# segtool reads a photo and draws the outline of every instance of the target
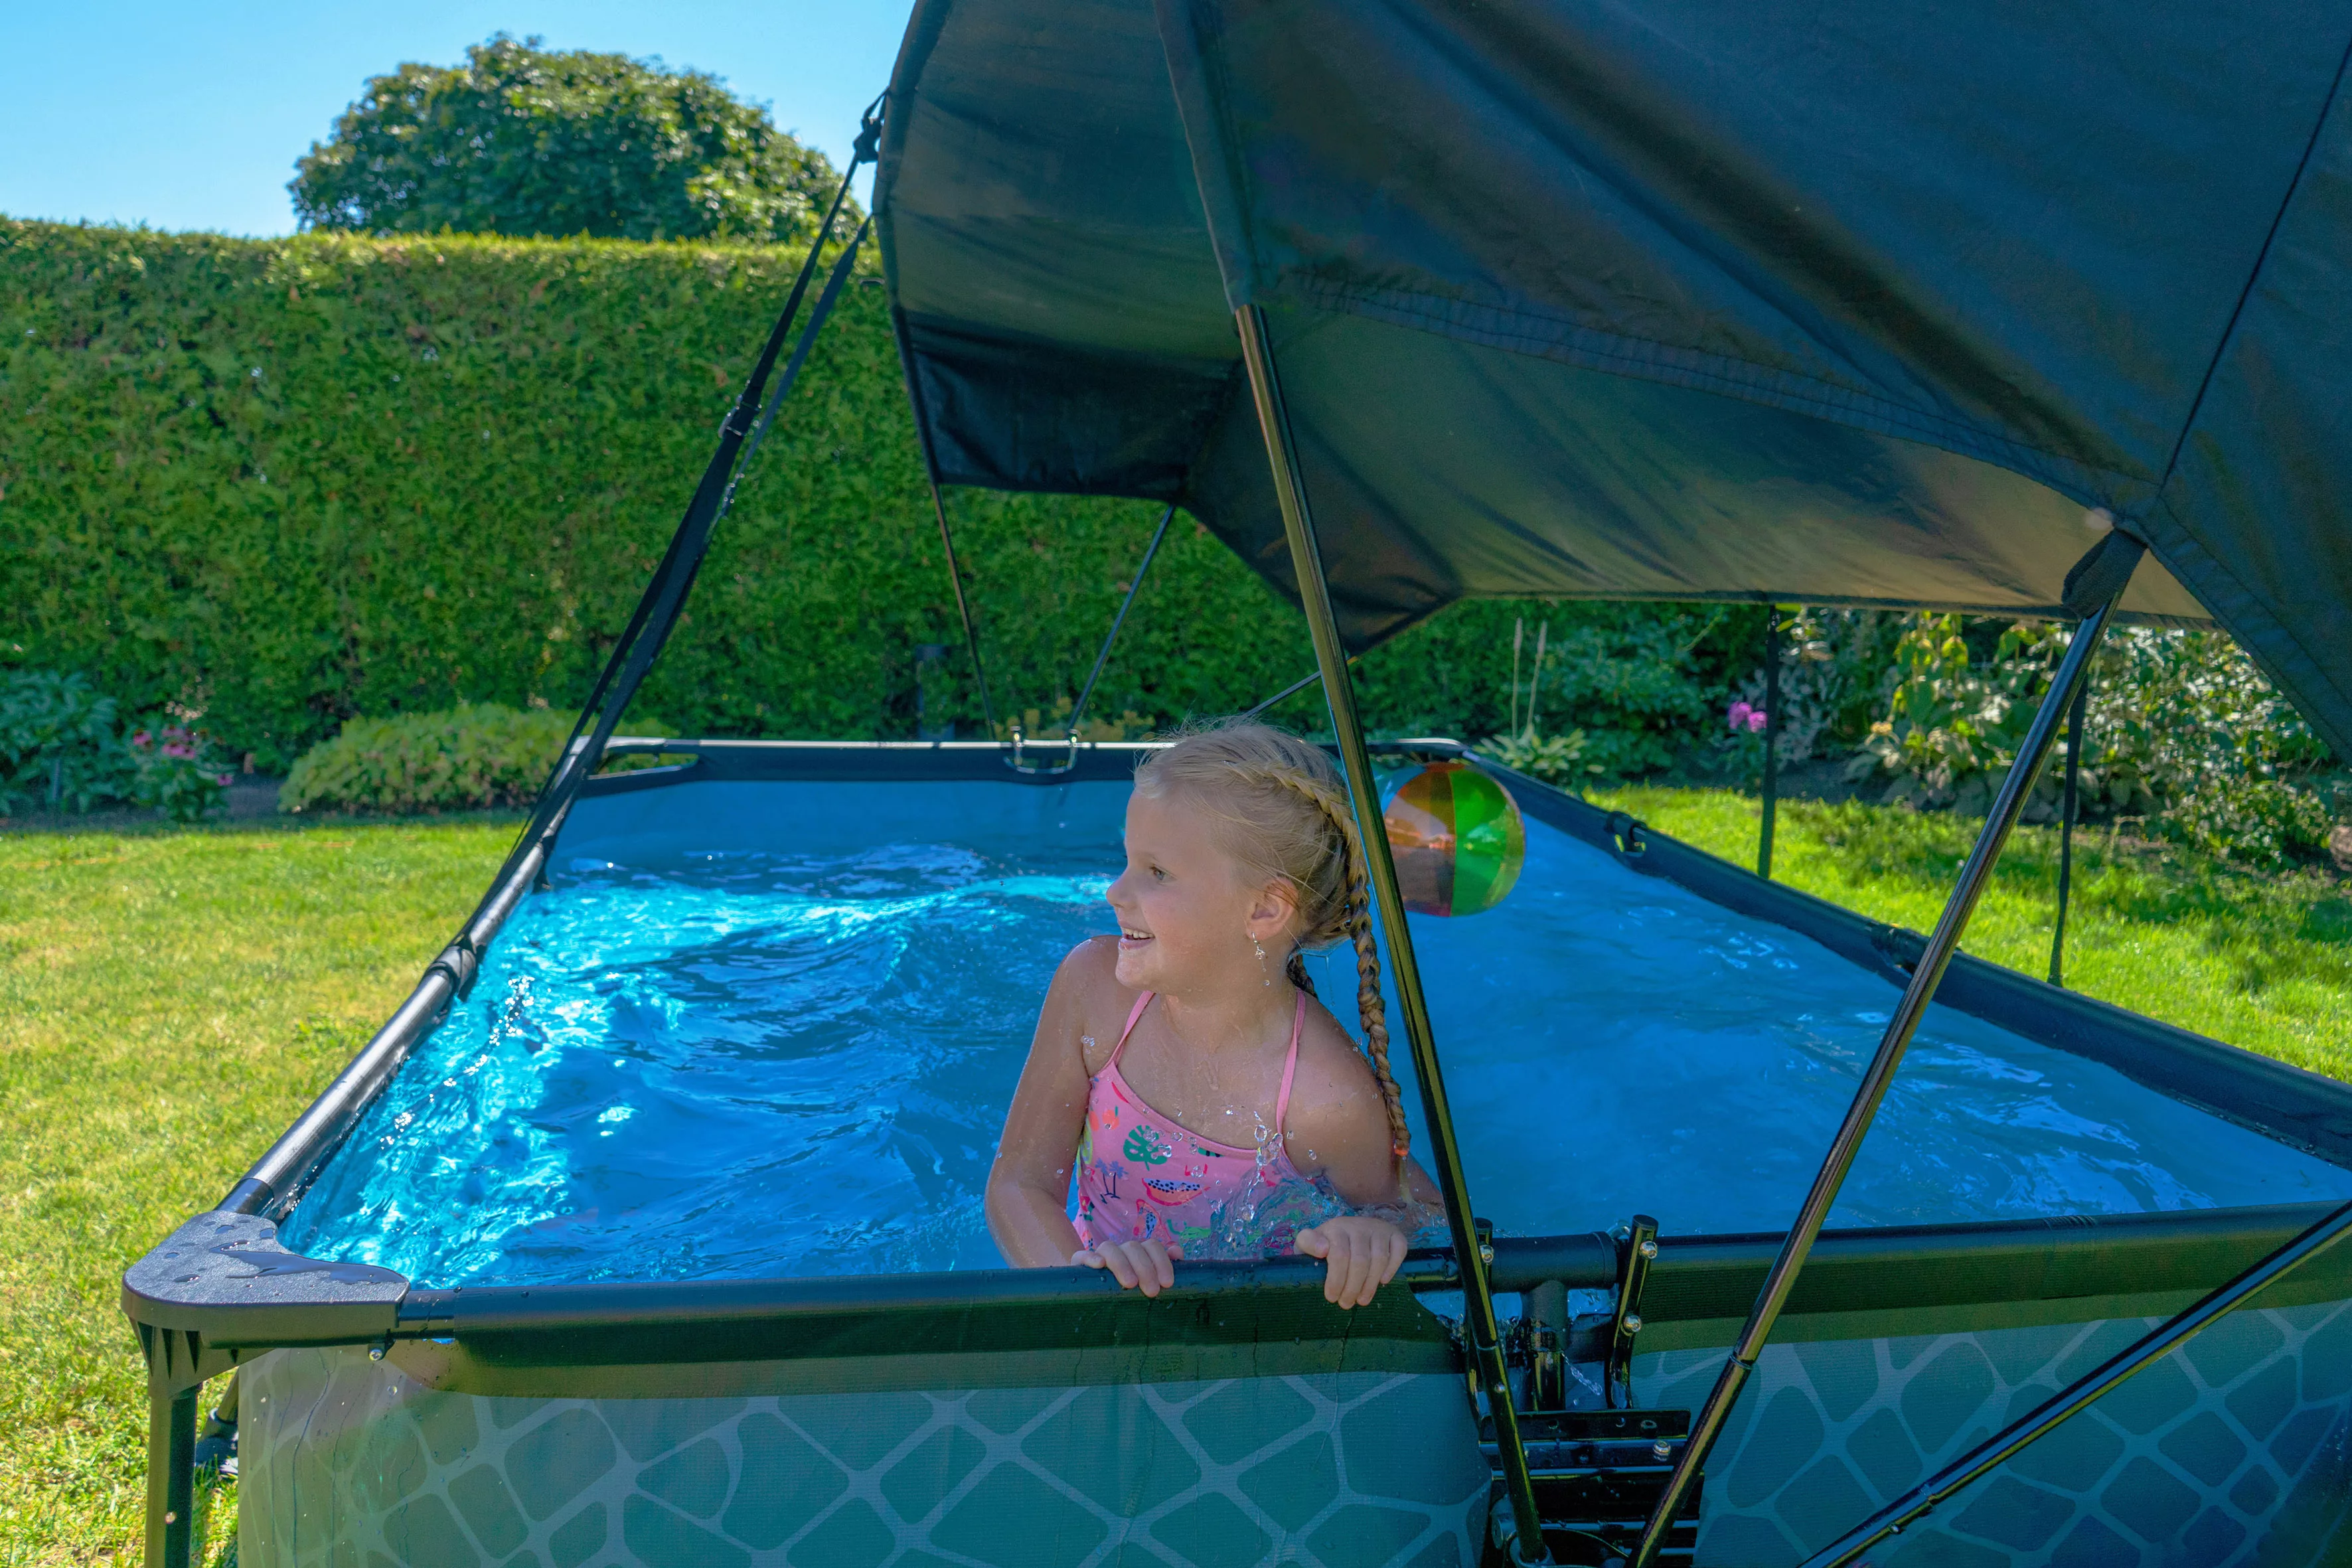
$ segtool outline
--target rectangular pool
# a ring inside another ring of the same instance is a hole
[[[1100,894],[1119,863],[1123,784],[718,782],[583,800],[559,842],[549,891],[525,900],[492,950],[472,994],[404,1068],[283,1227],[286,1246],[318,1258],[385,1265],[423,1286],[856,1274],[1002,1267],[980,1211],[993,1146],[1050,973],[1071,944],[1113,928]],[[1784,1228],[1897,996],[1889,983],[1782,927],[1732,912],[1531,818],[1525,874],[1496,910],[1412,923],[1471,1185],[1481,1212],[1507,1234],[1553,1235],[1602,1228],[1642,1210],[1674,1236]],[[2352,1194],[2352,1173],[2180,1102],[2101,1066],[1941,1006],[1931,1009],[1830,1223],[1864,1226],[2290,1203]],[[1323,962],[1317,981],[1351,1026],[1352,965]]]

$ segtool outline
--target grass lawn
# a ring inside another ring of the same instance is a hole
[[[219,1197],[396,1005],[477,899],[515,831],[510,821],[0,836],[0,1564],[137,1561],[143,1469],[144,1385],[134,1342],[117,1304],[120,1272],[156,1240]],[[219,1509],[210,1533],[226,1536],[229,1509]]]
[[[509,821],[0,835],[0,1564],[73,1563],[136,1558],[145,1400],[131,1335],[116,1305],[119,1272],[148,1246],[220,1195],[399,1001],[477,897],[511,836]],[[2352,887],[2320,874],[2256,879],[2165,848],[2110,845],[2096,832],[2079,840],[2070,976],[2093,994],[2307,1067],[2352,1078]],[[1790,802],[1781,808],[1778,869],[1786,880],[1875,917],[1921,929],[1932,922],[1973,826],[1877,808]],[[2027,829],[1972,926],[1969,950],[2038,974],[2045,968],[2055,836]],[[1658,827],[1738,861],[1752,862],[1757,805],[1728,793],[1633,788],[1606,797]],[[208,1523],[215,1550],[229,1533],[225,1507]]]

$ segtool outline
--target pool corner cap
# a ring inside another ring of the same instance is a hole
[[[302,1257],[278,1245],[276,1224],[257,1215],[214,1210],[191,1218],[130,1268],[122,1279],[121,1309],[140,1327],[190,1332],[216,1346],[352,1343],[385,1337],[394,1330],[398,1304],[408,1292],[410,1281],[394,1270],[370,1265],[323,1261]]]

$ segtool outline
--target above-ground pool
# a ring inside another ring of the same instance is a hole
[[[378,1101],[285,1227],[295,1251],[394,1268],[422,1286],[819,1275],[1002,1267],[980,1209],[993,1146],[1051,972],[1074,942],[1113,928],[1101,891],[1119,864],[1123,784],[722,783],[585,801],[562,838],[549,891],[525,900],[492,952],[473,993]],[[1473,918],[1414,917],[1413,929],[1473,1194],[1504,1234],[1590,1232],[1646,1211],[1671,1235],[1772,1230],[1787,1225],[1896,996],[1892,985],[1784,928],[1734,913],[1532,819],[1524,876],[1501,907]],[[2191,1108],[2104,1067],[1941,1006],[1931,1010],[1831,1220],[1848,1226],[2278,1204],[2352,1194],[2352,1173]],[[1314,971],[1352,1028],[1352,956]]]
[[[434,1020],[473,963],[454,953],[222,1208],[190,1220],[125,1279],[159,1388],[241,1363],[239,1555],[249,1568],[533,1563],[547,1568],[1204,1568],[1293,1562],[1331,1568],[1465,1568],[1486,1557],[1492,1475],[1445,1308],[1450,1255],[1425,1251],[1366,1310],[1328,1308],[1311,1263],[1185,1264],[1175,1293],[1150,1302],[1086,1269],[1004,1270],[982,1222],[982,1184],[1049,974],[1071,944],[1110,927],[1100,893],[1119,861],[1122,754],[1089,753],[1087,783],[1009,782],[992,750],[715,742],[685,769],[595,780],[556,839],[541,887],[520,861],[470,933],[484,956],[467,996]],[[2339,1087],[1970,961],[1948,973],[1835,1214],[1715,1449],[1674,1559],[1717,1568],[1784,1568],[2313,1223],[2352,1175],[2302,1148],[2345,1155],[2352,1106]],[[1609,1317],[1560,1318],[1572,1420],[1681,1423],[1706,1393],[1895,998],[1906,940],[1523,780],[1529,859],[1516,890],[1492,912],[1414,925],[1474,1201],[1498,1229],[1494,1272],[1511,1314],[1609,1310],[1630,1250],[1593,1232],[1646,1212],[1664,1226],[1619,1384],[1637,1412],[1601,1410]],[[2320,1564],[2352,1540],[2352,1258],[2330,1255],[2227,1318],[1905,1534],[1881,1568]],[[1630,1543],[1662,1467],[1650,1441],[1569,1459],[1557,1482],[1609,1511],[1576,1542]],[[1318,966],[1324,994],[1352,997],[1351,967]],[[173,1528],[167,1490],[151,1496],[151,1531]]]

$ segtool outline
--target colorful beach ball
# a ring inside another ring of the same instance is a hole
[[[1506,896],[1517,880],[1524,862],[1526,837],[1523,820],[1512,795],[1493,778],[1464,762],[1447,759],[1433,762],[1399,784],[1389,795],[1383,816],[1404,901],[1411,911],[1444,916],[1472,915],[1492,908]]]

